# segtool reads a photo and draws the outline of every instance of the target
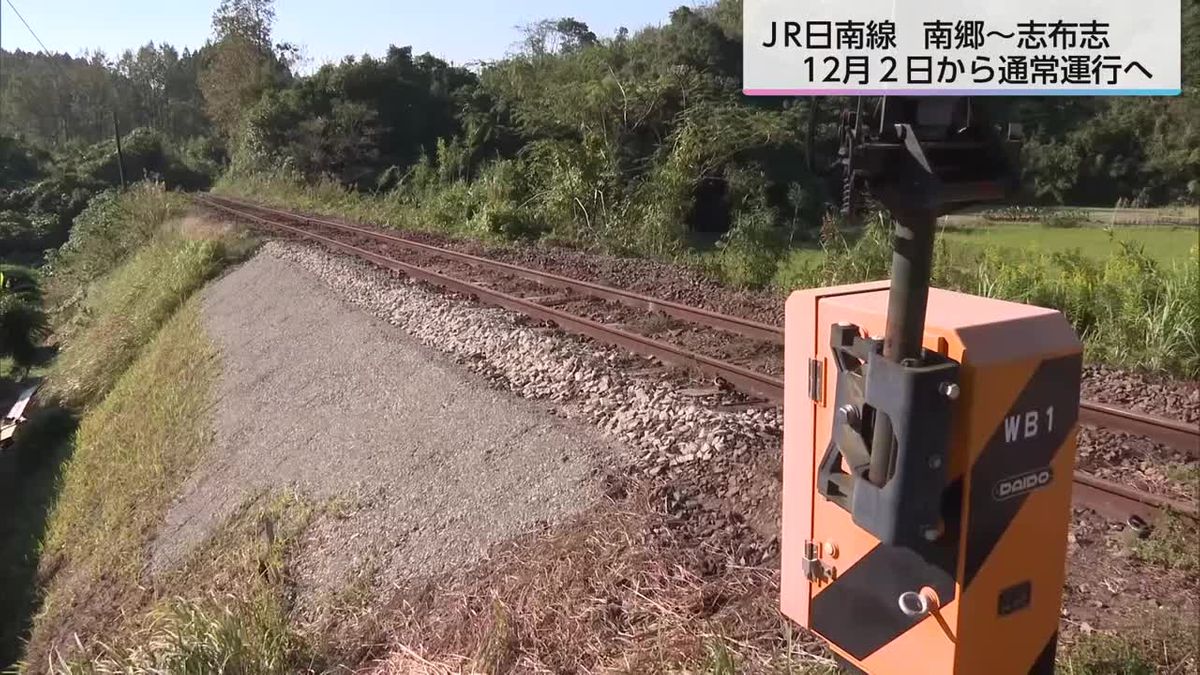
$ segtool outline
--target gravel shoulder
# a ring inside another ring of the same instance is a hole
[[[325,507],[301,545],[293,565],[301,596],[337,592],[369,567],[377,584],[436,573],[477,560],[494,544],[586,507],[597,498],[596,470],[624,452],[593,429],[548,414],[546,408],[487,386],[399,329],[358,310],[301,268],[273,254],[275,243],[207,289],[204,299],[205,326],[221,350],[225,368],[217,390],[215,450],[172,506],[152,551],[152,568],[172,568],[251,496],[291,488]],[[383,302],[403,302],[403,296],[392,296]]]

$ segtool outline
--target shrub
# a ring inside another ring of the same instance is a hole
[[[1045,226],[1053,228],[1076,228],[1082,226],[1085,222],[1087,218],[1085,213],[1077,210],[1063,209],[1054,209],[1047,212],[1042,220]]]
[[[779,233],[773,226],[773,214],[764,207],[758,207],[735,215],[735,225],[718,244],[720,251],[718,259],[720,271],[725,281],[735,286],[755,288],[762,286],[770,281],[776,270],[778,253],[782,246]]]
[[[11,357],[18,366],[27,368],[33,364],[36,358],[38,344],[48,335],[48,322],[41,304],[42,296],[36,273],[28,268],[0,264],[0,357]]]
[[[890,272],[892,223],[885,215],[878,214],[866,221],[866,226],[859,231],[848,235],[843,230],[843,224],[839,217],[826,215],[821,232],[821,255],[816,255],[803,251],[792,251],[780,264],[773,281],[775,286],[785,290],[854,283],[888,278]]]
[[[52,306],[64,302],[83,288],[116,268],[141,245],[150,240],[166,221],[182,215],[188,206],[186,198],[176,193],[167,192],[160,184],[142,183],[121,194],[113,190],[100,194],[77,219],[67,243],[48,257],[46,270],[50,280],[48,290]]]

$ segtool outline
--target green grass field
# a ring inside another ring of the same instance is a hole
[[[945,241],[954,260],[970,257],[988,247],[1052,253],[1078,250],[1087,257],[1102,261],[1118,250],[1120,241],[1132,241],[1141,244],[1149,257],[1166,267],[1187,263],[1196,264],[1200,239],[1200,230],[1194,227],[1118,227],[1111,232],[1099,227],[1053,228],[1035,224],[982,224],[967,226],[952,225],[939,227],[938,241]],[[787,256],[794,261],[819,261],[823,251],[814,246],[794,249]]]
[[[1142,245],[1147,255],[1159,262],[1169,266],[1173,262],[1195,262],[1200,238],[1200,230],[1194,227],[1116,227],[1110,233],[1107,229],[1092,227],[1066,228],[1053,228],[1031,224],[992,224],[961,227],[952,225],[943,227],[940,236],[953,245],[965,245],[969,247],[998,246],[1007,248],[1034,249],[1044,252],[1058,252],[1077,249],[1089,257],[1105,258],[1117,248],[1116,240],[1133,241]]]

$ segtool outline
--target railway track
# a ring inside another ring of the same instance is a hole
[[[406,237],[340,221],[313,217],[224,197],[206,195],[195,197],[198,203],[247,221],[311,241],[435,285],[557,325],[562,329],[671,364],[683,366],[723,380],[744,393],[775,403],[783,400],[783,379],[778,375],[719,356],[653,336],[629,322],[605,320],[596,315],[611,317],[613,305],[638,313],[659,313],[687,325],[720,331],[731,340],[755,344],[740,350],[763,365],[778,359],[784,341],[781,327],[699,308],[419,242]],[[1073,477],[1076,501],[1108,517],[1136,524],[1149,523],[1166,509],[1199,520],[1197,503],[1175,500],[1106,480],[1078,470]],[[1200,458],[1200,431],[1192,425],[1091,401],[1081,402],[1080,423],[1144,437],[1184,451],[1192,458]]]

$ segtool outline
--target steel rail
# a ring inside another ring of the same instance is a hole
[[[782,401],[784,384],[781,379],[686,350],[654,339],[571,314],[499,291],[454,278],[297,227],[259,216],[245,210],[247,206],[267,213],[377,238],[392,240],[404,245],[415,243],[370,230],[336,222],[312,219],[285,211],[198,195],[198,202],[243,218],[308,239],[420,280],[540,319],[554,323],[566,330],[669,363],[690,367],[725,380],[740,390],[775,401]],[[1149,523],[1165,509],[1200,520],[1197,505],[1126,487],[1078,470],[1073,475],[1074,497],[1080,503],[1108,517],[1131,521],[1135,516]],[[1144,435],[1177,446],[1198,439],[1197,432],[1180,423],[1092,402],[1082,402],[1080,422]],[[577,282],[551,274],[569,288]],[[526,273],[530,270],[498,263]],[[445,252],[435,247],[429,247],[431,253]],[[527,274],[514,275],[537,281]],[[660,306],[656,300],[647,307],[652,308]]]
[[[784,344],[783,331],[781,327],[630,292],[620,289],[458,252],[344,222],[311,217],[232,198],[206,195],[205,199],[351,232],[429,254],[503,272],[548,286],[568,289],[589,296],[651,311],[660,311],[682,320],[777,344]],[[1126,410],[1098,402],[1081,401],[1080,421],[1085,424],[1144,436],[1160,443],[1183,450],[1191,457],[1200,458],[1200,427],[1152,415]],[[768,392],[770,400],[782,400],[782,388]]]
[[[671,345],[667,343],[545,306],[496,290],[451,277],[289,225],[257,216],[210,200],[210,205],[241,217],[315,241],[417,279],[543,320],[554,323],[566,330],[591,337],[605,343],[669,363],[690,367],[725,380],[740,390],[766,397],[778,396],[784,384],[777,378]]]
[[[1192,519],[1200,519],[1200,513],[1196,503],[1176,500],[1132,488],[1110,481],[1099,478],[1087,472],[1076,471],[1073,477],[1073,496],[1082,504],[1107,517],[1123,520],[1130,520],[1135,516],[1149,523],[1165,510],[1174,512]]]
[[[1200,458],[1200,425],[1192,425],[1148,414],[1136,412],[1097,402],[1081,401],[1080,419],[1082,423],[1143,436],[1163,444],[1183,450],[1192,458]]]
[[[293,213],[225,197],[214,198],[238,206],[319,225],[356,233],[406,248],[484,268],[503,272],[547,286],[567,289],[589,296],[641,309],[661,312],[685,321],[723,330],[759,340],[783,344],[783,332],[779,327],[760,322],[631,292],[626,290],[571,278],[426,244],[366,227]]]

